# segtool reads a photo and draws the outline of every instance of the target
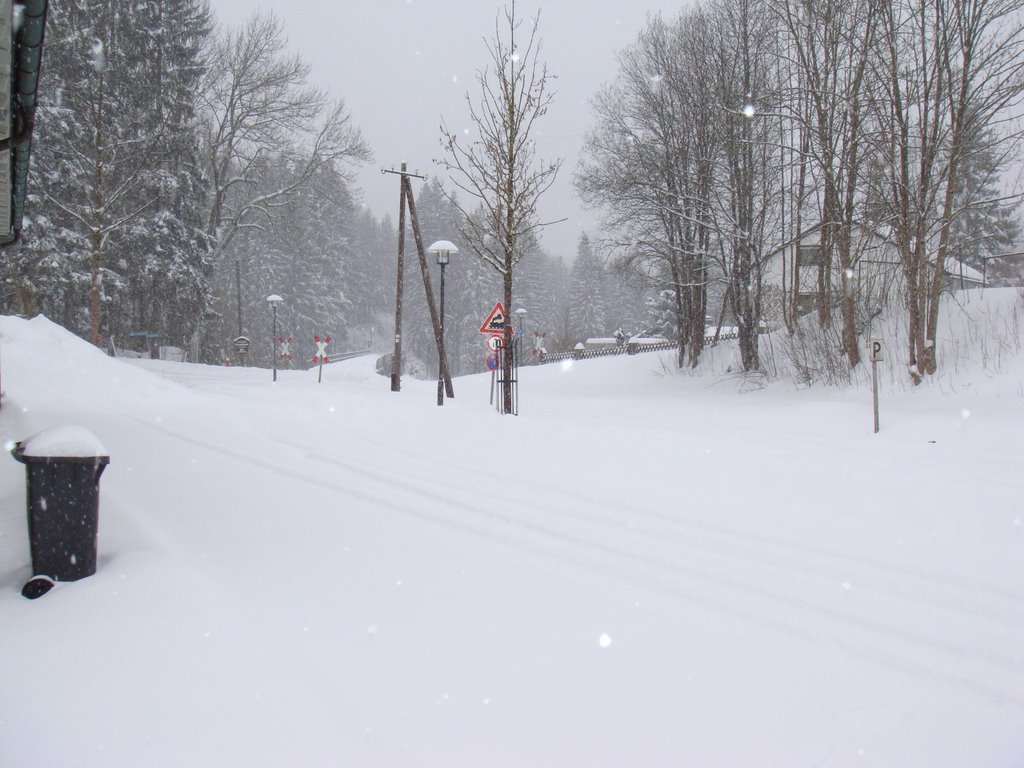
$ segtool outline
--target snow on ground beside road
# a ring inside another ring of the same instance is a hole
[[[12,459],[0,462],[0,762],[14,766],[541,766],[1024,766],[1024,372],[1019,355],[961,363],[940,382],[909,392],[883,376],[882,432],[872,435],[869,388],[797,390],[781,382],[748,393],[734,376],[670,374],[672,353],[619,357],[521,370],[521,417],[499,417],[488,405],[489,376],[456,378],[456,398],[437,408],[434,383],[406,379],[396,395],[366,357],[310,371],[281,371],[276,385],[265,370],[111,359],[44,319],[1,318],[3,440],[12,443],[53,425],[80,424],[95,434],[112,456],[101,482],[99,573],[29,602],[18,593],[30,575],[23,467]]]

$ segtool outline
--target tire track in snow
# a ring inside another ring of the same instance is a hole
[[[667,540],[701,554],[713,554],[745,562],[752,560],[773,568],[830,577],[834,583],[855,582],[859,591],[867,591],[888,597],[913,601],[958,614],[965,614],[1017,629],[1024,627],[1024,597],[992,585],[959,580],[942,572],[930,572],[847,552],[840,552],[772,536],[751,533],[708,522],[671,516],[638,506],[551,484],[517,478],[517,485],[503,489],[504,498],[524,509],[539,509],[553,515],[601,525],[658,541]],[[360,441],[386,452],[396,452],[416,459],[418,463],[434,463],[448,475],[455,469],[478,483],[480,470],[442,462],[434,458],[360,437]],[[614,518],[600,511],[611,507],[645,523],[641,525]],[[719,542],[710,549],[691,540],[687,534],[698,533]],[[521,490],[525,485],[535,489],[540,496],[524,496]],[[285,439],[290,446],[307,451],[316,450]],[[432,482],[431,476],[421,472],[422,482]],[[581,507],[587,511],[573,512],[568,509]],[[562,498],[562,503],[552,503],[552,497]],[[907,577],[917,583],[917,587],[906,583]],[[737,544],[748,549],[736,550]],[[935,592],[937,586],[946,591]]]
[[[643,556],[631,550],[562,531],[550,526],[495,512],[482,513],[478,500],[479,495],[475,489],[466,490],[452,485],[447,486],[443,495],[434,490],[436,482],[428,486],[355,465],[323,453],[291,444],[307,455],[388,487],[401,488],[416,497],[428,497],[442,504],[453,504],[479,518],[497,521],[508,528],[519,529],[594,549],[613,556],[687,577],[701,579],[716,586],[747,593],[784,606],[821,615],[875,634],[886,635],[959,658],[966,656],[985,663],[1001,672],[1021,672],[1022,666],[1016,659],[981,648],[947,642],[931,636],[863,617],[854,616],[801,598],[788,595],[732,577],[682,564],[667,559]],[[577,514],[573,519],[589,523],[594,520]],[[455,492],[465,497],[456,502],[451,498]],[[562,516],[556,508],[542,511]],[[615,526],[616,531],[626,530],[619,526]]]
[[[648,557],[623,547],[502,513],[481,511],[476,489],[451,486],[438,492],[435,478],[414,480],[387,475],[296,443],[284,442],[290,448],[327,463],[377,487],[373,492],[315,474],[290,469],[264,458],[236,451],[143,418],[113,412],[116,416],[143,425],[178,440],[283,477],[336,492],[384,510],[454,530],[510,548],[530,552],[563,565],[569,564],[608,578],[608,574],[679,601],[693,603],[750,624],[821,645],[839,648],[855,657],[923,679],[944,683],[989,701],[1024,708],[1024,699],[1019,692],[949,670],[961,666],[937,661],[933,665],[919,658],[923,649],[949,656],[960,663],[966,658],[985,665],[1005,680],[1020,677],[1021,664],[1015,659],[988,650],[959,645],[869,619],[857,617],[730,576],[685,565],[660,557]],[[828,620],[834,626],[807,626],[806,614]],[[886,637],[905,646],[904,651],[878,645],[878,640]],[[783,619],[784,612],[796,609],[798,616]],[[851,631],[862,635],[860,640],[850,639],[845,633]],[[774,606],[770,611],[757,609],[765,602]],[[407,501],[396,498],[396,494],[408,495]],[[424,500],[430,502],[432,509],[424,509]],[[454,493],[469,499],[453,498]]]

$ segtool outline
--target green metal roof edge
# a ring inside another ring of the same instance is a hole
[[[10,142],[12,215],[10,225],[12,235],[0,243],[4,245],[15,242],[20,236],[24,212],[31,148],[48,4],[48,0],[24,0],[20,27],[15,35],[12,68],[11,112],[12,120],[12,134]]]

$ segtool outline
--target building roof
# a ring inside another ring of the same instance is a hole
[[[0,44],[0,69],[7,65],[8,78],[0,78],[9,90],[1,96],[10,105],[0,121],[0,247],[14,243],[20,236],[23,219],[43,45],[48,4],[48,0],[24,0],[9,49]],[[4,9],[8,26],[12,23],[11,4],[8,0],[0,4]]]
[[[954,278],[959,278],[980,284],[985,282],[985,277],[980,271],[960,261],[953,257],[947,257],[944,265],[946,274]]]

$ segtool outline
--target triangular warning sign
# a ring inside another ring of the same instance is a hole
[[[504,334],[507,317],[502,303],[498,301],[478,331],[486,334]]]

